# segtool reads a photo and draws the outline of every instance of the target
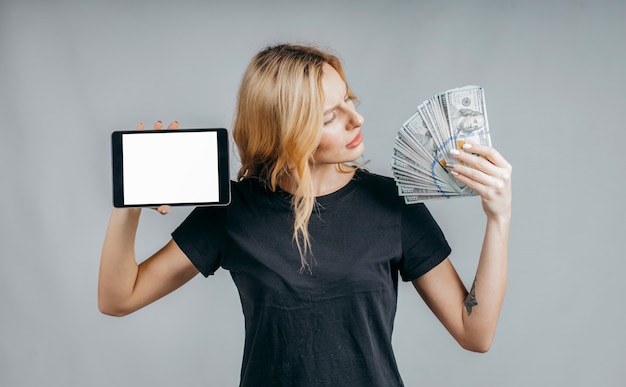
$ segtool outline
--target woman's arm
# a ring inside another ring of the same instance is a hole
[[[111,215],[102,250],[100,265],[98,288],[98,307],[102,313],[118,316],[126,315],[160,298],[178,288],[196,275],[199,272],[174,241],[171,241],[159,251],[138,266],[135,257],[135,238],[141,212],[139,208],[115,208]],[[157,209],[161,213],[166,213],[169,207],[163,205]],[[172,122],[167,129],[174,129],[178,127],[178,122]],[[162,129],[162,122],[157,122],[153,129]],[[138,124],[137,130],[143,129],[143,124]]]
[[[199,272],[173,240],[152,256],[138,265],[135,258],[134,246],[136,232],[141,210],[115,208],[111,216],[101,255],[98,288],[98,306],[101,313],[117,316],[123,316],[135,311],[168,294],[184,284]]]
[[[464,148],[469,152],[460,152],[455,156],[460,162],[451,166],[451,172],[458,180],[473,189],[481,196],[483,208],[487,217],[486,229],[476,275],[469,293],[462,283],[456,271],[448,259],[423,276],[413,281],[414,286],[437,317],[457,341],[466,349],[479,352],[485,352],[490,348],[495,332],[504,297],[507,279],[508,245],[511,216],[511,166],[495,149],[478,145],[471,145]],[[483,157],[477,157],[471,153],[477,154]]]

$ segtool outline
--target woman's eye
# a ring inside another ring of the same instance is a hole
[[[326,118],[324,122],[324,125],[327,125],[334,121],[336,117],[336,114],[337,113],[333,112],[330,117]]]
[[[359,102],[355,96],[347,96],[345,100],[346,103],[350,103],[357,107]]]

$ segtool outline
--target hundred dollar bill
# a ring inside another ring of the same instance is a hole
[[[431,155],[424,151],[420,151],[420,146],[414,143],[410,145],[411,139],[407,138],[406,140],[403,136],[399,136],[394,143],[394,152],[393,159],[398,159],[409,164],[430,180],[443,178],[448,181],[450,181],[450,177],[445,172],[443,168],[437,161],[433,159]],[[441,175],[442,171],[445,175]]]
[[[433,195],[405,195],[404,198],[406,204],[411,204],[422,203],[426,201],[437,199],[447,199],[455,197],[463,197],[461,196],[453,196]]]
[[[442,140],[436,126],[433,122],[434,118],[429,115],[427,107],[423,104],[418,107],[418,111],[408,120],[404,123],[398,136],[406,135],[409,140],[414,140],[408,142],[415,145],[417,151],[432,160],[439,162],[443,159],[442,146]]]
[[[420,170],[431,183],[433,187],[444,191],[460,192],[457,181],[450,176],[444,166],[443,159],[443,153],[437,143],[438,134],[433,124],[431,129],[422,116],[428,116],[427,120],[431,120],[429,113],[420,113],[419,111],[403,124],[403,125],[396,138],[394,154],[394,158],[405,156],[410,159],[419,164],[416,168]],[[447,125],[447,121],[443,121],[443,125]]]
[[[491,146],[491,140],[490,136],[483,88],[478,86],[467,86],[446,91],[442,100],[444,108],[447,112],[448,125],[454,140],[455,149],[461,149],[464,143],[471,142],[482,145]]]
[[[432,147],[433,159],[437,161],[445,167],[444,145],[444,141],[440,128],[435,119],[434,114],[432,114],[429,101],[426,101],[417,107],[421,121],[416,121],[417,124],[414,128],[418,130],[419,134],[425,138],[430,137],[432,138],[432,142],[431,147]]]
[[[397,183],[402,183],[398,185],[409,185],[413,187],[416,186],[427,188],[438,189],[444,191],[460,191],[452,182],[452,184],[444,179],[441,179],[436,176],[427,175],[420,170],[398,158],[393,158],[392,167]]]
[[[478,86],[467,86],[446,91],[426,100],[417,107],[417,111],[402,125],[394,141],[394,151],[391,165],[399,195],[403,196],[406,203],[411,204],[433,199],[477,195],[474,191],[462,184],[451,175],[447,167],[448,163],[457,161],[450,154],[451,149],[461,149],[464,143],[469,142],[491,146],[491,142],[483,89]]]

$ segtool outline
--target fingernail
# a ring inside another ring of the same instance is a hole
[[[450,152],[450,154],[454,155],[458,155],[461,153],[456,149],[451,149]]]
[[[463,144],[463,149],[467,150],[468,149],[472,148],[472,145],[468,143],[464,143],[466,144]]]
[[[454,171],[455,170],[450,170],[449,173],[454,176],[458,176],[458,172]]]
[[[455,168],[456,164],[452,163],[447,163],[446,165],[448,169],[452,169]]]

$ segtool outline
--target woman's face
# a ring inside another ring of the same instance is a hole
[[[359,158],[365,149],[362,141],[361,126],[365,119],[357,112],[352,99],[347,92],[347,86],[336,70],[328,64],[323,65],[322,86],[325,95],[324,110],[324,115],[321,139],[317,149],[313,156],[315,164],[334,164],[353,161]]]

